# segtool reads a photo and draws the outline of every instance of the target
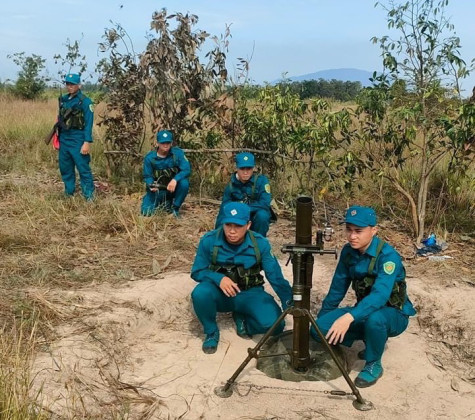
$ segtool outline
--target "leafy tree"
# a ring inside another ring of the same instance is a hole
[[[152,132],[153,144],[158,129],[173,129],[176,141],[183,145],[186,138],[189,146],[200,146],[192,137],[199,129],[201,141],[210,141],[214,144],[217,135],[214,131],[224,110],[230,104],[224,98],[220,98],[226,91],[227,72],[225,64],[229,33],[229,27],[221,40],[214,36],[215,47],[204,53],[205,42],[210,36],[207,32],[193,29],[198,21],[198,16],[178,13],[167,16],[166,8],[152,15],[151,29],[157,34],[151,33],[145,51],[141,53],[136,53],[128,35],[120,25],[106,31],[99,50],[109,53],[109,57],[102,60],[97,69],[100,74],[100,81],[107,89],[107,109],[102,122],[107,128],[105,138],[106,152],[110,157],[110,168],[123,168],[124,158],[136,162],[140,156],[145,137]],[[150,125],[146,126],[146,121],[150,121]],[[207,61],[203,62],[203,55]]]
[[[142,147],[145,140],[146,127],[145,118],[145,111],[146,89],[143,70],[139,64],[139,57],[135,52],[126,31],[120,25],[116,25],[116,27],[105,31],[103,42],[99,44],[100,51],[109,53],[109,57],[101,60],[96,68],[100,74],[100,81],[107,91],[106,100],[106,110],[99,124],[107,127],[103,140],[107,165],[108,176],[113,172],[123,174],[128,171],[127,163],[135,163],[140,160]]]
[[[29,56],[25,55],[25,51],[7,56],[21,69],[18,73],[18,77],[12,89],[13,93],[21,98],[30,100],[38,98],[45,91],[47,78],[41,75],[42,70],[45,68],[45,59],[38,55],[34,54]]]
[[[161,128],[172,128],[178,140],[184,131],[192,133],[196,130],[202,128],[202,114],[207,112],[220,92],[224,90],[227,79],[226,61],[226,50],[230,33],[227,27],[225,38],[220,41],[214,36],[215,47],[203,55],[208,61],[204,64],[200,59],[200,52],[209,35],[206,31],[193,29],[199,20],[196,15],[176,13],[168,16],[165,8],[153,14],[151,26],[158,36],[150,39],[145,51],[141,56],[140,65],[144,69],[152,119],[152,128],[154,132]],[[172,25],[174,19],[176,24]]]
[[[74,72],[80,73],[83,82],[84,80],[84,74],[87,69],[87,61],[86,56],[80,53],[80,41],[76,40],[72,43],[68,37],[64,46],[66,47],[67,51],[64,57],[60,54],[53,55],[56,64],[60,63],[60,68],[58,72],[59,80],[60,84],[64,81],[64,77],[69,73]]]
[[[372,87],[363,90],[358,100],[359,107],[356,113],[358,128],[355,132],[348,132],[345,139],[348,154],[359,169],[367,171],[386,180],[409,204],[415,235],[418,243],[424,236],[429,185],[431,176],[439,165],[449,165],[463,173],[473,167],[474,105],[461,100],[459,83],[471,70],[460,57],[460,41],[445,14],[446,0],[413,0],[402,3],[391,1],[375,3],[387,11],[389,29],[398,34],[395,38],[387,36],[372,39],[381,46],[385,74],[378,76],[374,74]]]
[[[327,187],[329,182],[335,186],[327,174],[336,172],[337,161],[333,158],[338,142],[339,130],[347,130],[350,120],[348,111],[331,112],[328,102],[322,99],[301,100],[298,95],[290,92],[290,87],[274,86],[267,86],[261,89],[257,99],[238,109],[238,123],[241,128],[243,135],[241,147],[260,150],[264,151],[259,157],[268,174],[274,177],[281,171],[289,170],[282,175],[286,176],[291,193],[300,192],[310,192],[314,195]],[[272,153],[268,155],[265,151]]]
[[[300,99],[305,99],[313,97],[329,98],[341,101],[346,101],[355,100],[362,88],[360,82],[343,81],[334,79],[329,81],[322,79],[317,80],[307,80],[299,82],[285,82],[284,85],[288,85],[293,93],[299,94]]]

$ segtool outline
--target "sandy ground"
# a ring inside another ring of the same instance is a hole
[[[327,393],[332,390],[351,391],[342,377],[329,382],[291,382],[270,378],[256,369],[256,360],[252,360],[237,379],[233,395],[226,399],[217,397],[212,390],[225,383],[247,356],[247,349],[256,345],[260,336],[248,340],[237,337],[230,314],[219,315],[221,339],[217,353],[208,356],[201,351],[202,333],[191,306],[190,293],[195,284],[189,276],[188,267],[183,267],[183,271],[145,280],[132,281],[122,286],[102,285],[76,291],[33,291],[63,315],[65,322],[54,330],[55,338],[36,359],[34,369],[37,373],[35,383],[43,386],[44,404],[60,417],[62,412],[77,413],[75,418],[186,419],[382,419],[475,419],[474,369],[455,358],[446,342],[455,339],[448,325],[460,327],[468,342],[473,343],[474,295],[473,286],[461,284],[451,287],[450,281],[427,288],[430,279],[409,275],[409,290],[415,305],[426,309],[411,321],[408,330],[402,335],[389,341],[383,360],[384,375],[375,386],[361,390],[362,397],[374,403],[374,410],[365,412],[357,411],[352,404],[353,396],[334,397]],[[317,306],[328,286],[336,261],[330,256],[317,256],[315,261],[312,295],[313,306]],[[350,376],[354,379],[364,363],[354,357],[362,344],[356,343],[348,353],[353,355]],[[119,407],[127,407],[128,416],[118,417]],[[286,276],[291,281],[291,265],[283,268]],[[430,322],[447,331],[437,333]]]

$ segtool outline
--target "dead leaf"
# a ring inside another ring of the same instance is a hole
[[[452,378],[451,383],[451,388],[455,391],[459,392],[460,388],[459,384],[456,378]]]
[[[427,356],[429,361],[435,366],[443,370],[445,370],[445,369],[442,362],[435,356],[429,353],[426,353]]]
[[[165,262],[163,266],[163,270],[164,270],[168,267],[171,262],[172,258],[172,255],[169,255]]]
[[[153,259],[152,262],[152,271],[154,275],[159,274],[161,272],[161,268],[159,262],[155,259]]]

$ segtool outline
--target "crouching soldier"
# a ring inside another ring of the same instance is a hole
[[[372,386],[383,374],[382,357],[388,337],[394,337],[404,332],[408,325],[408,317],[416,314],[414,307],[406,294],[405,270],[400,256],[394,248],[376,236],[377,230],[377,219],[374,210],[368,207],[352,206],[347,211],[345,219],[346,225],[346,234],[348,242],[343,248],[329,291],[322,303],[322,307],[317,316],[317,325],[330,344],[342,344],[350,347],[354,340],[364,340],[366,347],[358,356],[367,362],[355,381],[355,385],[360,388]],[[338,307],[350,286],[354,289],[357,301],[354,306]],[[318,340],[316,332],[312,329],[312,336]]]
[[[179,210],[187,195],[189,190],[189,178],[191,171],[190,165],[183,151],[178,147],[172,147],[173,136],[171,132],[167,130],[162,130],[157,133],[157,149],[150,152],[145,156],[143,166],[143,176],[146,187],[146,193],[142,201],[141,214],[145,216],[151,216],[159,208],[171,213],[176,217],[180,216]]]
[[[229,202],[242,202],[250,205],[251,217],[251,230],[260,234],[265,237],[267,234],[272,217],[275,217],[272,211],[271,206],[272,197],[268,178],[264,175],[260,174],[254,174],[255,160],[253,153],[244,152],[236,155],[235,159],[236,165],[236,172],[232,175],[229,183],[225,188],[219,213],[216,220],[216,228],[222,225],[224,216],[223,211],[225,205]]]
[[[250,231],[250,207],[243,203],[229,202],[223,209],[222,227],[207,233],[201,238],[190,276],[199,283],[192,292],[192,301],[195,312],[204,329],[205,337],[202,348],[205,353],[216,353],[220,335],[216,319],[217,312],[232,312],[238,336],[247,336],[266,332],[275,322],[282,312],[280,307],[271,295],[264,291],[264,279],[261,273],[263,269],[267,279],[281,301],[282,307],[285,310],[292,297],[291,288],[288,281],[284,279],[279,263],[273,254],[268,240],[261,235]],[[278,334],[283,331],[284,322],[273,333]]]

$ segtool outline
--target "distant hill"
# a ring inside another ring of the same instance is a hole
[[[339,69],[332,69],[324,70],[313,73],[303,75],[299,76],[294,76],[287,78],[292,81],[317,80],[321,79],[328,80],[336,80],[356,82],[357,81],[361,83],[363,87],[372,85],[368,78],[372,77],[373,73],[368,71],[356,69],[348,68],[343,68]],[[279,80],[273,83],[277,83],[281,80]]]

